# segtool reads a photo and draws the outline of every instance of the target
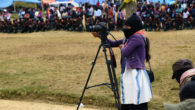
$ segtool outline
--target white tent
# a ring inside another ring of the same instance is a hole
[[[59,7],[60,4],[62,4],[66,6],[67,6],[71,5],[75,7],[79,7],[79,4],[77,2],[71,1],[55,1],[57,2],[49,3],[49,5],[53,5]]]

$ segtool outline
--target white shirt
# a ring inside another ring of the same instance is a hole
[[[89,11],[89,15],[93,15],[93,10],[94,12],[93,7],[92,7],[88,9]]]
[[[50,10],[54,11],[54,7],[52,6],[51,5]]]
[[[36,11],[35,14],[35,18],[37,18],[39,14],[39,11]]]
[[[187,7],[187,4],[185,3],[184,3],[180,6],[184,9],[188,8]]]
[[[186,19],[189,15],[190,14],[187,10],[187,12],[183,12],[183,18]]]
[[[99,17],[102,15],[102,11],[99,9],[94,11],[94,16]]]
[[[61,6],[60,8],[60,12],[64,11],[65,10],[65,6]]]
[[[7,13],[4,15],[4,19],[9,20],[11,19],[11,14],[10,13]]]

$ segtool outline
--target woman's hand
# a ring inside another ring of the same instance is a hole
[[[120,49],[124,47],[124,45],[122,44],[120,45],[119,46]]]
[[[101,39],[101,36],[96,32],[92,32],[92,34],[93,36]]]

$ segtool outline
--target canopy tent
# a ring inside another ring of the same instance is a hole
[[[37,3],[38,4],[42,2],[39,0],[14,0],[14,2],[17,1],[25,2],[30,3]]]
[[[79,3],[82,2],[80,3],[85,3],[88,2],[86,3],[90,2],[89,3],[94,5],[99,1],[101,3],[105,1],[106,0],[75,0]]]
[[[43,4],[47,4],[55,2],[57,0],[42,0]]]
[[[13,0],[1,0],[0,3],[0,8],[5,8],[11,6],[13,4]]]
[[[164,3],[162,2],[165,1],[166,4],[171,4],[175,3],[175,0],[148,0],[149,1],[155,3],[159,1],[160,3]]]
[[[55,0],[61,2],[70,1],[74,1],[78,3],[78,4],[80,3],[84,4],[83,3],[89,2],[89,3],[94,5],[99,1],[101,3],[106,0]]]
[[[63,4],[67,6],[67,8],[70,4],[71,5],[75,7],[79,7],[79,4],[77,2],[71,1],[57,1],[52,3],[48,4],[50,5],[53,5],[59,7],[61,3],[62,4]]]

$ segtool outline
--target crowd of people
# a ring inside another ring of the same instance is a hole
[[[166,3],[159,4],[161,3],[158,2],[154,4],[152,2],[151,4],[143,5],[142,3],[138,4],[137,14],[141,17],[144,23],[146,32],[147,31],[153,31],[151,30],[157,31],[161,30],[161,29],[165,31],[172,29],[181,30],[186,28],[187,29],[193,29],[193,28],[195,24],[195,6],[193,1],[180,1],[176,3],[178,4],[167,5]]]
[[[25,8],[21,8],[18,12],[19,14],[19,18],[11,19],[11,13],[6,9],[0,12],[0,32],[12,33],[23,32],[21,33],[30,32],[34,32],[52,30],[60,30],[77,31],[81,32],[82,31],[91,31],[90,26],[98,24],[100,22],[106,22],[109,30],[120,30],[122,27],[125,20],[125,14],[124,10],[119,10],[120,5],[120,1],[112,2],[107,1],[102,3],[103,4],[98,3],[95,5],[91,5],[88,3],[83,4],[76,8],[76,7],[61,5],[57,7],[50,5],[44,5],[44,11],[40,9]],[[146,31],[158,31],[162,30],[166,31],[174,29],[178,30],[187,29],[193,29],[195,24],[195,6],[192,0],[186,1],[178,1],[176,4],[169,5],[165,3],[156,2],[158,3],[146,2],[138,1],[137,6],[137,13],[141,18],[143,22]]]
[[[100,22],[105,22],[108,24],[109,30],[114,30],[115,28],[115,24],[119,24],[117,26],[118,29],[122,27],[122,20],[124,20],[124,14],[120,12],[119,11],[117,21],[115,18],[116,9],[119,7],[118,3],[113,4],[108,2],[101,4],[91,5],[88,3],[83,4],[79,7],[67,7],[63,5],[61,5],[57,7],[51,5],[45,6],[45,12],[39,9],[38,10],[30,8],[21,8],[18,13],[19,13],[19,18],[11,20],[11,15],[8,10],[1,11],[0,14],[0,31],[3,32],[10,33],[15,32],[13,33],[22,32],[22,33],[29,32],[34,32],[52,30],[58,30],[79,31],[90,31],[90,26],[96,25]],[[9,17],[6,17],[7,14],[9,14]],[[118,21],[118,23],[114,22]]]

